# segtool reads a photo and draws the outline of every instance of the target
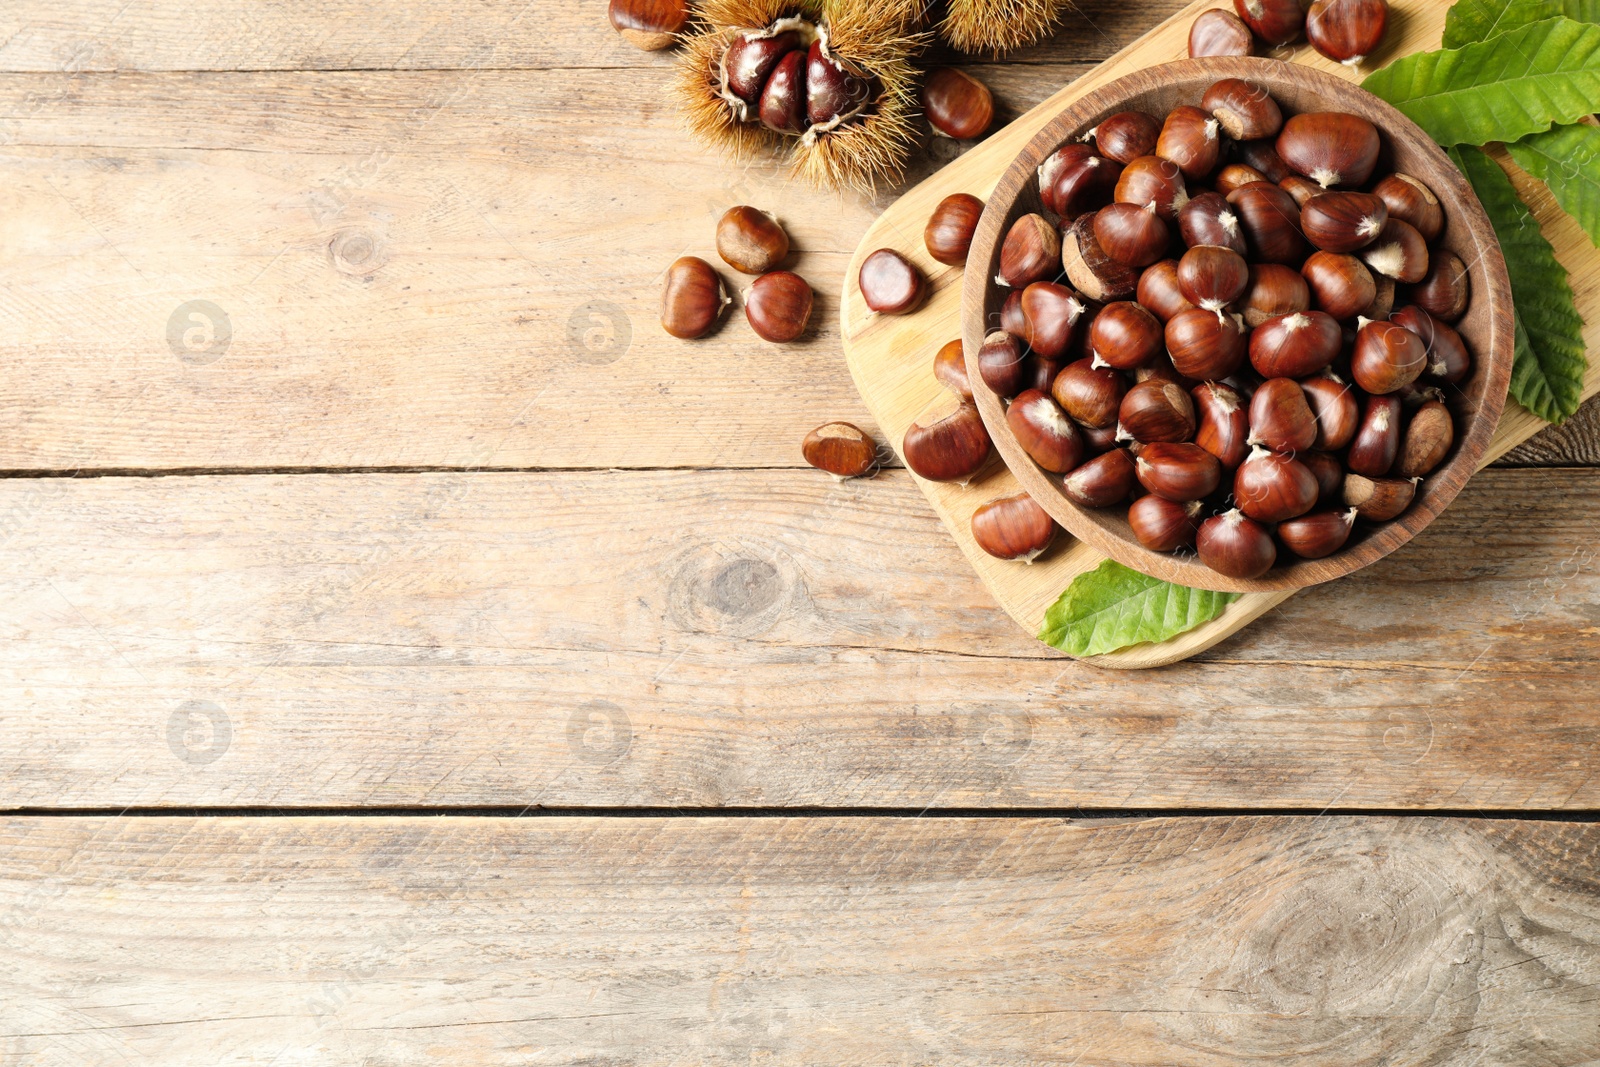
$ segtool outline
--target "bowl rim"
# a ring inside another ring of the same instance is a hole
[[[1465,176],[1426,133],[1391,105],[1348,80],[1306,65],[1245,56],[1179,60],[1133,72],[1088,92],[1065,107],[1038,131],[1002,174],[986,204],[971,245],[962,289],[962,338],[974,400],[998,452],[1021,485],[1056,521],[1081,541],[1117,562],[1149,575],[1191,587],[1233,592],[1290,591],[1348,575],[1391,553],[1423,530],[1448,506],[1482,461],[1504,409],[1515,352],[1509,276],[1493,227]],[[978,374],[977,352],[988,329],[987,305],[1003,237],[1019,204],[1029,193],[1037,168],[1050,153],[1126,106],[1130,99],[1172,83],[1209,82],[1231,77],[1312,92],[1326,100],[1328,109],[1363,115],[1375,124],[1390,144],[1426,161],[1432,172],[1418,174],[1446,207],[1447,220],[1469,240],[1471,248],[1455,250],[1467,265],[1474,302],[1484,301],[1490,343],[1473,345],[1474,377],[1483,376],[1483,391],[1448,460],[1425,478],[1412,505],[1399,517],[1381,525],[1357,543],[1321,560],[1303,560],[1281,553],[1279,564],[1259,579],[1234,579],[1209,569],[1195,557],[1153,552],[1064,497],[1059,476],[1047,474],[1024,452],[1007,426],[1004,405]]]

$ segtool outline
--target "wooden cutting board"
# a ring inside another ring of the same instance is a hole
[[[839,315],[847,364],[866,403],[897,452],[907,426],[940,390],[931,372],[933,355],[944,343],[960,337],[961,269],[943,266],[928,255],[920,236],[933,207],[947,195],[963,191],[986,199],[1014,157],[1048,120],[1082,94],[1134,71],[1186,57],[1188,29],[1197,13],[1220,5],[1214,0],[1197,1],[906,193],[875,222],[861,242],[848,269]],[[1045,558],[1031,565],[995,560],[976,546],[968,529],[972,513],[983,502],[1022,491],[1010,472],[997,462],[969,486],[916,481],[1000,605],[1032,635],[1039,631],[1045,612],[1076,575],[1097,567],[1106,557],[1064,534]],[[1582,230],[1562,212],[1542,185],[1510,167],[1513,177],[1568,271],[1586,324],[1585,341],[1591,350],[1600,339],[1600,258]],[[1215,621],[1163,643],[1139,645],[1087,660],[1105,667],[1136,669],[1176,663],[1217,644],[1288,598],[1292,593],[1241,594]],[[1273,53],[1277,58],[1313,65],[1356,81],[1395,57],[1440,46],[1447,4],[1413,1],[1394,3],[1384,45],[1365,67],[1355,70],[1325,59],[1304,43]],[[932,284],[928,303],[913,316],[874,316],[863,302],[856,281],[860,261],[873,250],[888,247],[916,262]],[[1484,463],[1490,462],[1540,430],[1546,424],[1510,400]],[[1600,361],[1592,361],[1585,382],[1585,398],[1600,392]],[[1495,150],[1496,159],[1509,163],[1503,151]]]

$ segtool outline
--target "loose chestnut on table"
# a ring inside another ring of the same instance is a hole
[[[870,435],[848,422],[832,422],[821,425],[808,434],[802,444],[802,454],[808,464],[833,475],[840,480],[863,476],[876,468],[877,448]]]
[[[789,237],[773,215],[743,204],[730,209],[720,218],[716,231],[716,243],[719,256],[732,267],[746,274],[759,275],[774,269],[787,257],[790,247]]]
[[[983,200],[966,193],[957,193],[946,197],[937,205],[924,230],[924,244],[930,255],[939,262],[951,266],[964,266],[973,236],[984,208]]]
[[[988,554],[1000,559],[1031,563],[1051,545],[1057,528],[1056,522],[1030,497],[1024,493],[991,501],[979,507],[973,514],[970,525],[974,540]]]
[[[891,249],[880,249],[870,254],[863,262],[858,273],[858,282],[864,301],[871,310],[880,314],[901,315],[916,310],[922,303],[926,294],[925,282],[919,270],[900,253]]]
[[[964,71],[948,67],[939,67],[929,72],[922,91],[923,110],[936,133],[958,140],[969,140],[982,136],[992,124],[995,113],[992,95],[983,83]]]
[[[686,256],[678,259],[668,269],[664,281],[661,305],[661,322],[665,332],[682,339],[694,339],[702,336],[714,327],[724,310],[732,301],[715,269],[698,257]]]
[[[609,0],[608,17],[613,28],[628,42],[641,50],[656,51],[671,47],[688,23],[690,16],[687,0]]]
[[[809,322],[813,303],[813,294],[809,285],[796,274],[786,271],[774,271],[758,277],[744,293],[746,316],[753,330],[763,339],[773,343],[784,343],[795,340],[803,334]]]

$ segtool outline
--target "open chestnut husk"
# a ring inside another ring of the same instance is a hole
[[[848,422],[831,422],[818,427],[808,434],[802,444],[802,454],[808,464],[831,474],[840,480],[866,475],[877,468],[877,445],[868,434]]]
[[[1077,467],[1084,456],[1084,445],[1075,426],[1052,397],[1038,390],[1028,390],[1017,396],[1008,407],[1006,417],[1008,426],[1023,449],[1042,468],[1053,473],[1064,474]]]
[[[1118,504],[1126,500],[1137,484],[1134,459],[1126,449],[1111,448],[1082,464],[1064,479],[1062,485],[1064,494],[1075,504],[1089,508],[1103,508]]]
[[[1345,510],[1315,512],[1280,523],[1276,529],[1277,539],[1288,549],[1300,558],[1311,559],[1326,558],[1347,544],[1358,510],[1352,507]]]
[[[1170,552],[1193,546],[1204,506],[1200,501],[1173,502],[1152,493],[1136,500],[1130,505],[1127,516],[1129,525],[1136,538],[1144,547],[1153,551]]]
[[[931,257],[940,263],[958,267],[964,266],[977,226],[985,205],[979,198],[965,193],[957,193],[946,197],[937,205],[924,229],[924,244]]]
[[[920,476],[929,480],[966,482],[986,464],[992,452],[992,443],[975,403],[948,390],[942,390],[940,395],[917,416],[903,438],[902,450],[907,467]]]
[[[1241,580],[1255,579],[1270,570],[1276,561],[1276,547],[1270,534],[1262,524],[1250,519],[1237,508],[1205,520],[1197,531],[1196,546],[1201,562],[1221,574]]]
[[[1050,546],[1057,528],[1054,520],[1026,492],[991,501],[979,507],[972,516],[970,527],[975,542],[988,554],[1003,560],[1031,563]]]

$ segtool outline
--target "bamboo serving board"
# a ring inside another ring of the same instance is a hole
[[[935,204],[952,193],[965,192],[986,199],[1015,156],[1052,117],[1081,95],[1131,72],[1186,57],[1188,31],[1196,14],[1220,4],[1215,0],[1197,1],[906,193],[877,220],[863,238],[847,271],[840,312],[842,337],[848,367],[870,411],[897,452],[907,427],[941,389],[931,373],[933,355],[944,343],[960,337],[962,271],[933,261],[922,244],[922,230]],[[1107,557],[1062,533],[1055,547],[1032,566],[996,560],[977,547],[968,529],[972,512],[984,502],[1023,491],[1018,481],[996,461],[968,486],[915,480],[1002,608],[1030,634],[1037,634],[1047,609],[1078,574],[1097,568]],[[1590,350],[1600,339],[1600,259],[1584,232],[1560,210],[1544,187],[1511,167],[1512,176],[1570,274]],[[1212,647],[1292,596],[1293,592],[1243,593],[1214,621],[1160,644],[1143,644],[1085,660],[1103,667],[1137,669],[1173,664]],[[1383,48],[1360,70],[1324,59],[1305,44],[1274,54],[1288,61],[1305,63],[1357,81],[1397,56],[1440,47],[1447,4],[1414,1],[1394,4]],[[924,307],[910,316],[876,316],[865,306],[856,282],[860,261],[873,250],[888,247],[903,253],[925,273],[933,291]],[[1544,428],[1546,424],[1509,399],[1484,464],[1492,461]],[[1584,388],[1585,398],[1600,392],[1600,361],[1591,361]],[[1497,160],[1508,163],[1503,151],[1495,150]]]

